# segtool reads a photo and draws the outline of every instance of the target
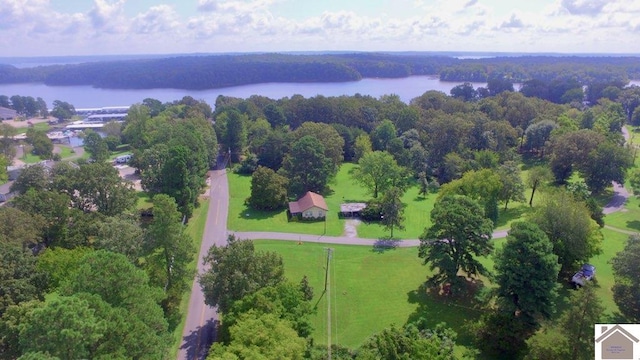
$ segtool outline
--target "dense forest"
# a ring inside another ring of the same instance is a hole
[[[615,79],[622,82],[640,77],[640,61],[635,57],[520,56],[477,59],[459,59],[451,57],[416,54],[378,53],[357,53],[348,54],[291,55],[287,54],[209,55],[135,59],[117,61],[89,62],[77,64],[42,66],[27,68],[19,68],[9,65],[0,65],[0,83],[42,82],[49,85],[89,85],[102,88],[129,89],[168,88],[191,89],[207,89],[268,82],[333,82],[356,81],[362,78],[398,78],[416,75],[439,75],[442,81],[456,81],[485,82],[493,78],[506,78],[513,82],[523,82],[534,79],[548,82],[556,80],[566,81],[571,80],[583,85]]]

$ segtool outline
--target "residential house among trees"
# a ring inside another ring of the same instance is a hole
[[[328,210],[325,200],[322,195],[309,191],[296,202],[289,202],[289,210],[291,217],[295,217],[305,219],[324,219]]]

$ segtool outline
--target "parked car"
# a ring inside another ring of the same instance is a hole
[[[584,264],[580,270],[573,275],[571,282],[577,287],[584,286],[587,282],[592,280],[595,275],[596,269],[594,265],[588,264]]]
[[[132,158],[132,154],[124,154],[126,155],[122,155],[115,158],[115,163],[118,164],[124,164],[128,163],[131,159]]]

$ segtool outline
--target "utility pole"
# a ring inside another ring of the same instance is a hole
[[[326,248],[327,252],[327,259],[325,273],[325,286],[324,291],[326,296],[327,302],[327,348],[328,360],[331,360],[332,356],[331,349],[331,326],[332,328],[331,319],[331,303],[330,284],[330,280],[329,271],[330,261],[333,249],[331,248]]]

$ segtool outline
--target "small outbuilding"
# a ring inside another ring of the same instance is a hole
[[[318,220],[326,218],[326,214],[328,210],[325,200],[322,195],[309,191],[297,201],[293,202],[289,202],[289,210],[291,217],[296,217],[308,220]]]
[[[357,218],[361,217],[362,211],[366,208],[367,204],[365,203],[344,203],[340,205],[340,217],[345,218]]]

